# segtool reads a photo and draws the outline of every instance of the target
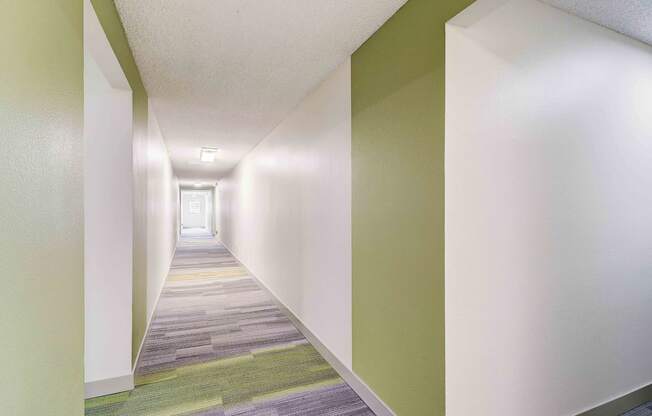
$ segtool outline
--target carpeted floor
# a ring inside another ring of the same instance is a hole
[[[196,236],[183,238],[178,247],[138,363],[136,374],[136,388],[131,392],[86,400],[86,415],[119,416],[301,416],[374,416],[372,412],[317,352],[274,303],[223,246],[212,239]]]
[[[652,401],[650,401],[625,413],[621,416],[652,416]]]

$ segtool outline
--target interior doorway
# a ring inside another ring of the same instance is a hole
[[[214,227],[213,224],[214,219],[213,212],[213,201],[212,190],[185,190],[181,189],[181,233],[185,235],[195,234],[196,235],[208,234],[212,235]]]

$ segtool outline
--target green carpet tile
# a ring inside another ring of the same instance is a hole
[[[136,372],[136,388],[130,392],[86,400],[86,415],[91,416],[307,416],[374,416],[372,412],[300,333],[247,272],[222,245],[209,238],[183,238],[177,248],[170,272],[141,352]]]

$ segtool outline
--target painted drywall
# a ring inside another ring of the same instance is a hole
[[[147,198],[148,202],[147,237],[147,304],[146,309],[149,325],[152,317],[172,260],[177,242],[177,217],[179,185],[172,167],[168,151],[158,123],[155,111],[150,101],[148,116],[148,165],[147,169],[148,179]]]
[[[353,369],[399,416],[444,415],[444,23],[472,1],[468,0],[433,1],[429,0],[411,0],[352,55],[352,205]]]
[[[84,261],[85,339],[84,363],[85,382],[89,383],[131,375],[132,299],[132,250],[133,228],[132,147],[132,91],[114,88],[107,79],[91,55],[86,41],[85,45],[84,74]],[[85,28],[91,25],[86,20]]]
[[[348,367],[351,363],[350,198],[350,60],[340,66],[249,154],[242,160],[228,177],[220,181],[218,188],[221,215],[220,238],[246,266],[273,291],[276,296]]]
[[[133,312],[132,359],[135,361],[147,327],[148,318],[147,307],[147,284],[148,280],[147,263],[147,247],[148,187],[147,183],[148,179],[147,167],[149,163],[147,154],[149,146],[148,135],[148,98],[130,48],[121,22],[113,1],[103,0],[91,0],[94,9],[133,92],[133,173],[134,203],[133,228],[134,232],[133,245]]]
[[[446,298],[447,414],[453,416],[476,414],[549,416],[575,414],[652,382],[652,259],[650,255],[652,228],[652,143],[649,136],[652,131],[652,48],[533,0],[513,1],[478,1],[468,13],[455,19],[447,28],[446,163]]]
[[[3,2],[0,17],[1,36],[0,83],[0,154],[2,201],[0,205],[0,274],[2,281],[0,291],[0,360],[2,371],[0,378],[0,400],[3,415],[22,415],[83,416],[83,312],[83,157],[83,82],[82,1],[59,0],[46,2]]]
[[[220,225],[219,227],[221,214],[220,212],[219,191],[217,184],[212,190],[213,198],[213,234],[216,235],[219,233]]]

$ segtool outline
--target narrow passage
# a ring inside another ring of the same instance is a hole
[[[183,237],[178,246],[137,366],[134,391],[86,400],[86,415],[135,416],[300,416],[349,416],[358,415],[371,416],[375,415],[295,327],[267,294],[225,248],[211,237]]]

